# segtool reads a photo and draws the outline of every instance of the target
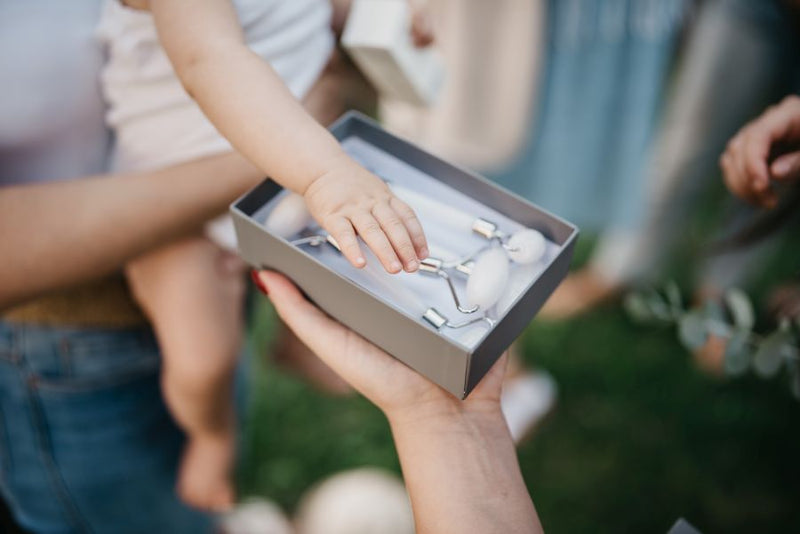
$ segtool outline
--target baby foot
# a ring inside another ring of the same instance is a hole
[[[178,476],[177,493],[186,504],[199,509],[217,512],[229,510],[233,506],[235,497],[231,476],[233,467],[235,446],[233,432],[228,435],[209,435],[191,436],[184,451]]]

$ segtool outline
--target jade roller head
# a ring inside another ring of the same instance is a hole
[[[471,314],[481,310],[488,310],[501,298],[508,282],[510,269],[508,256],[502,247],[495,246],[483,251],[475,260],[459,261],[447,263],[434,257],[429,257],[421,262],[419,273],[441,277],[447,282],[456,307],[461,313]],[[455,269],[456,273],[467,277],[466,298],[466,305],[461,301],[456,291],[451,278],[446,269]],[[431,244],[431,250],[442,254],[442,257],[453,257],[451,252]]]
[[[287,239],[299,233],[308,226],[313,223],[313,219],[306,207],[304,197],[295,193],[288,193],[281,199],[271,211],[265,220],[264,225],[270,232],[283,238]]]
[[[502,247],[493,247],[478,256],[471,267],[466,289],[468,306],[477,306],[483,310],[487,310],[496,304],[503,294],[509,279],[510,270],[508,256]]]
[[[529,264],[537,262],[543,257],[546,251],[546,241],[541,232],[530,228],[525,228],[509,236],[498,229],[497,225],[482,218],[477,218],[472,227],[473,232],[489,240],[497,240],[508,254],[509,258],[517,264]]]
[[[525,265],[538,262],[544,255],[546,251],[546,241],[541,232],[527,228],[513,234],[504,245],[510,259],[516,263]]]
[[[546,250],[546,242],[544,236],[538,231],[528,228],[518,231],[510,236],[498,228],[497,224],[483,218],[474,216],[459,209],[398,185],[391,185],[393,192],[400,198],[407,203],[422,217],[459,232],[470,232],[478,235],[489,241],[497,240],[507,252],[511,260],[516,263],[523,264],[535,263],[542,258]]]

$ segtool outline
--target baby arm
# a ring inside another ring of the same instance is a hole
[[[411,208],[393,195],[385,183],[358,164],[343,151],[332,135],[309,116],[268,63],[247,48],[234,8],[229,0],[150,0],[149,6],[153,14],[162,44],[185,88],[220,132],[244,155],[252,161],[265,173],[289,189],[302,194],[312,215],[339,243],[345,256],[356,268],[366,264],[355,235],[360,235],[389,272],[417,270],[419,259],[427,256],[426,241],[420,224]]]

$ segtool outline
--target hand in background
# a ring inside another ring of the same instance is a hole
[[[363,267],[366,263],[355,234],[360,236],[381,262],[388,272],[396,273],[404,269],[410,273],[418,269],[420,259],[424,259],[428,253],[426,239],[420,223],[412,209],[394,195],[388,186],[376,176],[359,165],[347,155],[341,154],[323,175],[313,181],[305,190],[304,197],[310,213],[337,242],[346,258],[356,267]]]
[[[777,204],[778,199],[771,182],[786,182],[800,179],[800,97],[791,95],[742,128],[730,142],[720,160],[726,184],[732,193],[749,202],[771,209]],[[783,152],[774,157],[776,152],[782,148]]]

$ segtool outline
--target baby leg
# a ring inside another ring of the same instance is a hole
[[[230,506],[234,498],[231,480],[235,446],[235,424],[232,397],[233,375],[237,356],[242,343],[244,282],[242,278],[243,265],[206,239],[197,237],[180,241],[160,249],[129,264],[126,271],[134,295],[153,323],[163,356],[162,388],[168,407],[178,423],[187,434],[188,440],[178,479],[178,493],[188,504],[201,508],[218,510]]]

